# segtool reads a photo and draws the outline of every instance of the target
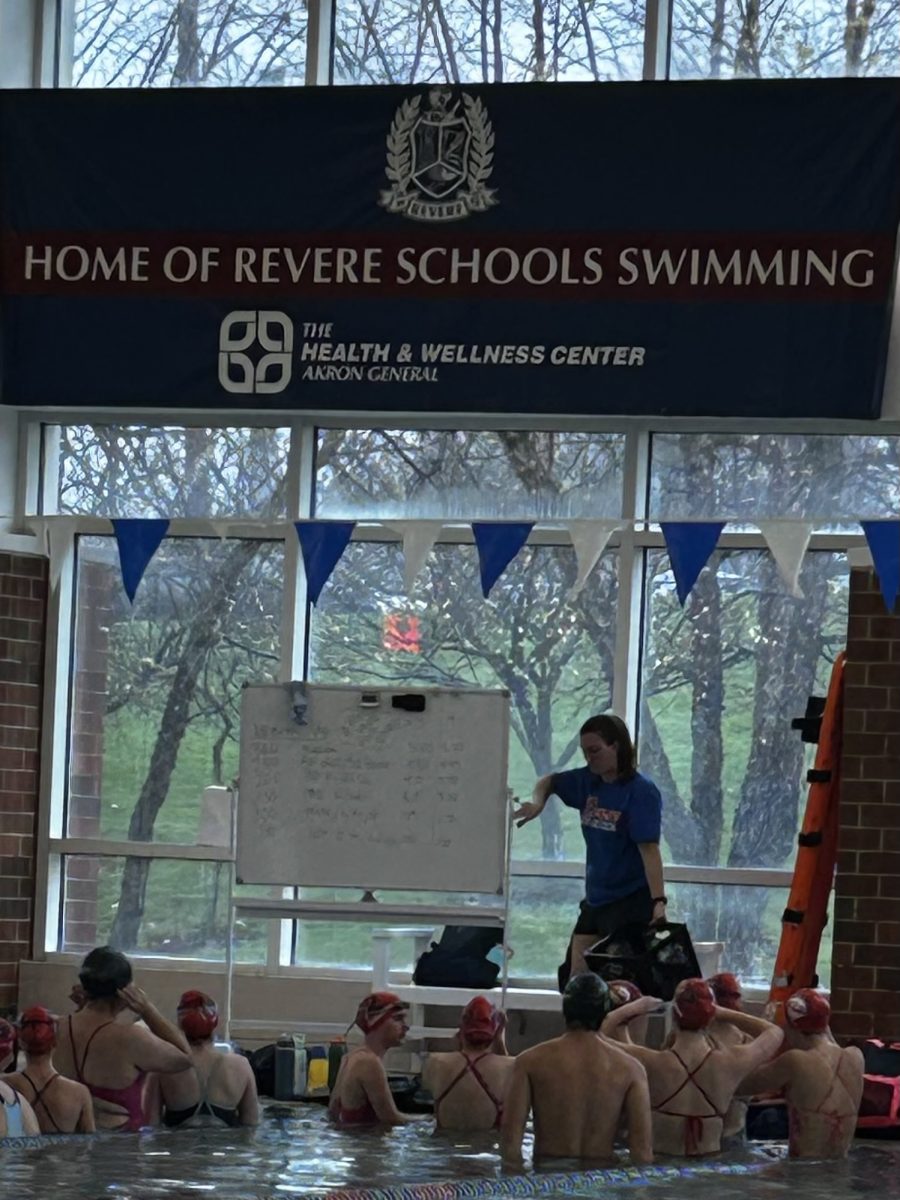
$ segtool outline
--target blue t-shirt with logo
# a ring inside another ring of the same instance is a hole
[[[646,875],[638,844],[660,842],[662,796],[652,781],[638,773],[626,781],[605,782],[586,767],[554,773],[552,791],[568,806],[580,810],[582,831],[586,845],[586,900],[589,905],[598,906],[622,899],[646,885]]]

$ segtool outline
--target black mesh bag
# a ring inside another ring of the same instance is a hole
[[[683,924],[668,923],[661,925],[647,926],[635,924],[625,926],[597,942],[585,955],[585,960],[590,969],[606,981],[627,980],[636,984],[644,994],[668,1001],[672,999],[676,987],[682,980],[700,977],[700,969],[687,927]]]

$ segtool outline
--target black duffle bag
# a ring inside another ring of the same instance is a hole
[[[500,967],[485,956],[496,946],[502,944],[502,931],[488,927],[446,926],[438,943],[432,942],[430,949],[422,954],[416,964],[412,979],[415,984],[425,986],[474,988],[481,990],[496,987]]]
[[[608,983],[625,979],[636,984],[643,994],[671,1001],[678,983],[686,979],[699,978],[701,973],[687,926],[676,922],[652,925],[630,924],[599,940],[584,956],[588,967]]]

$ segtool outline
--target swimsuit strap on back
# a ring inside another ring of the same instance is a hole
[[[714,1116],[724,1120],[724,1114],[720,1112],[701,1084],[696,1077],[714,1050],[710,1048],[695,1069],[691,1070],[673,1047],[671,1051],[685,1072],[685,1078],[679,1086],[665,1099],[653,1107],[655,1111],[668,1115],[679,1116],[683,1117],[689,1115],[681,1113],[666,1113],[663,1106],[671,1102],[690,1082],[694,1086],[713,1111],[700,1119],[710,1119]]]
[[[73,1060],[78,1080],[86,1086],[94,1098],[110,1102],[124,1109],[128,1119],[124,1125],[116,1127],[121,1130],[136,1132],[142,1128],[145,1118],[143,1107],[143,1087],[146,1073],[138,1068],[135,1079],[125,1087],[117,1088],[92,1084],[84,1076],[84,1070],[90,1048],[97,1033],[116,1022],[111,1020],[95,1028],[88,1040],[79,1066],[77,1053],[72,1030],[72,1017],[69,1016],[69,1035],[72,1046]]]
[[[488,1051],[471,1060],[463,1051],[459,1051],[464,1060],[464,1065],[461,1071],[456,1075],[435,1100],[434,1109],[437,1118],[440,1105],[447,1096],[466,1075],[471,1073],[494,1105],[497,1112],[495,1127],[498,1128],[502,1117],[503,1107],[502,1102],[498,1100],[482,1075],[477,1068],[477,1063],[489,1055],[492,1051]]]
[[[697,1079],[696,1075],[714,1051],[712,1047],[692,1071],[673,1047],[672,1051],[685,1073],[685,1079],[668,1097],[653,1108],[656,1112],[681,1118],[685,1123],[684,1139],[686,1154],[695,1154],[699,1152],[704,1120],[717,1118],[724,1121],[725,1114],[721,1113]],[[713,1111],[707,1115],[688,1114],[666,1110],[663,1106],[669,1104],[688,1084],[692,1084]]]
[[[213,1064],[205,1079],[200,1074],[199,1070],[194,1065],[194,1070],[197,1077],[200,1094],[200,1099],[198,1105],[198,1111],[204,1111],[212,1114],[212,1107],[209,1100],[209,1093],[210,1087],[220,1068],[224,1059],[223,1055],[217,1054]]]
[[[111,1020],[98,1026],[93,1030],[86,1043],[80,1065],[77,1052],[72,1025],[72,1016],[68,1016],[69,1037],[72,1049],[72,1056],[78,1081],[88,1085],[83,1075],[87,1059],[93,1040],[99,1032],[115,1022]]]
[[[31,1101],[32,1107],[36,1108],[38,1104],[43,1108],[47,1116],[52,1123],[56,1132],[60,1134],[64,1132],[58,1124],[44,1097],[44,1095],[59,1076],[58,1071],[54,1073],[42,1088],[38,1089],[35,1083],[24,1070],[21,1076],[28,1082],[34,1093],[34,1097]]]

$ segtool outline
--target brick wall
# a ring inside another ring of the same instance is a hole
[[[39,777],[38,768],[47,588],[47,563],[41,558],[0,552],[0,1011],[16,1003],[18,961],[30,956],[34,897],[34,847]]]
[[[833,1030],[848,1039],[876,1036],[900,1039],[900,613],[888,615],[873,570],[851,571],[842,765],[840,848],[835,888],[832,987]]]

